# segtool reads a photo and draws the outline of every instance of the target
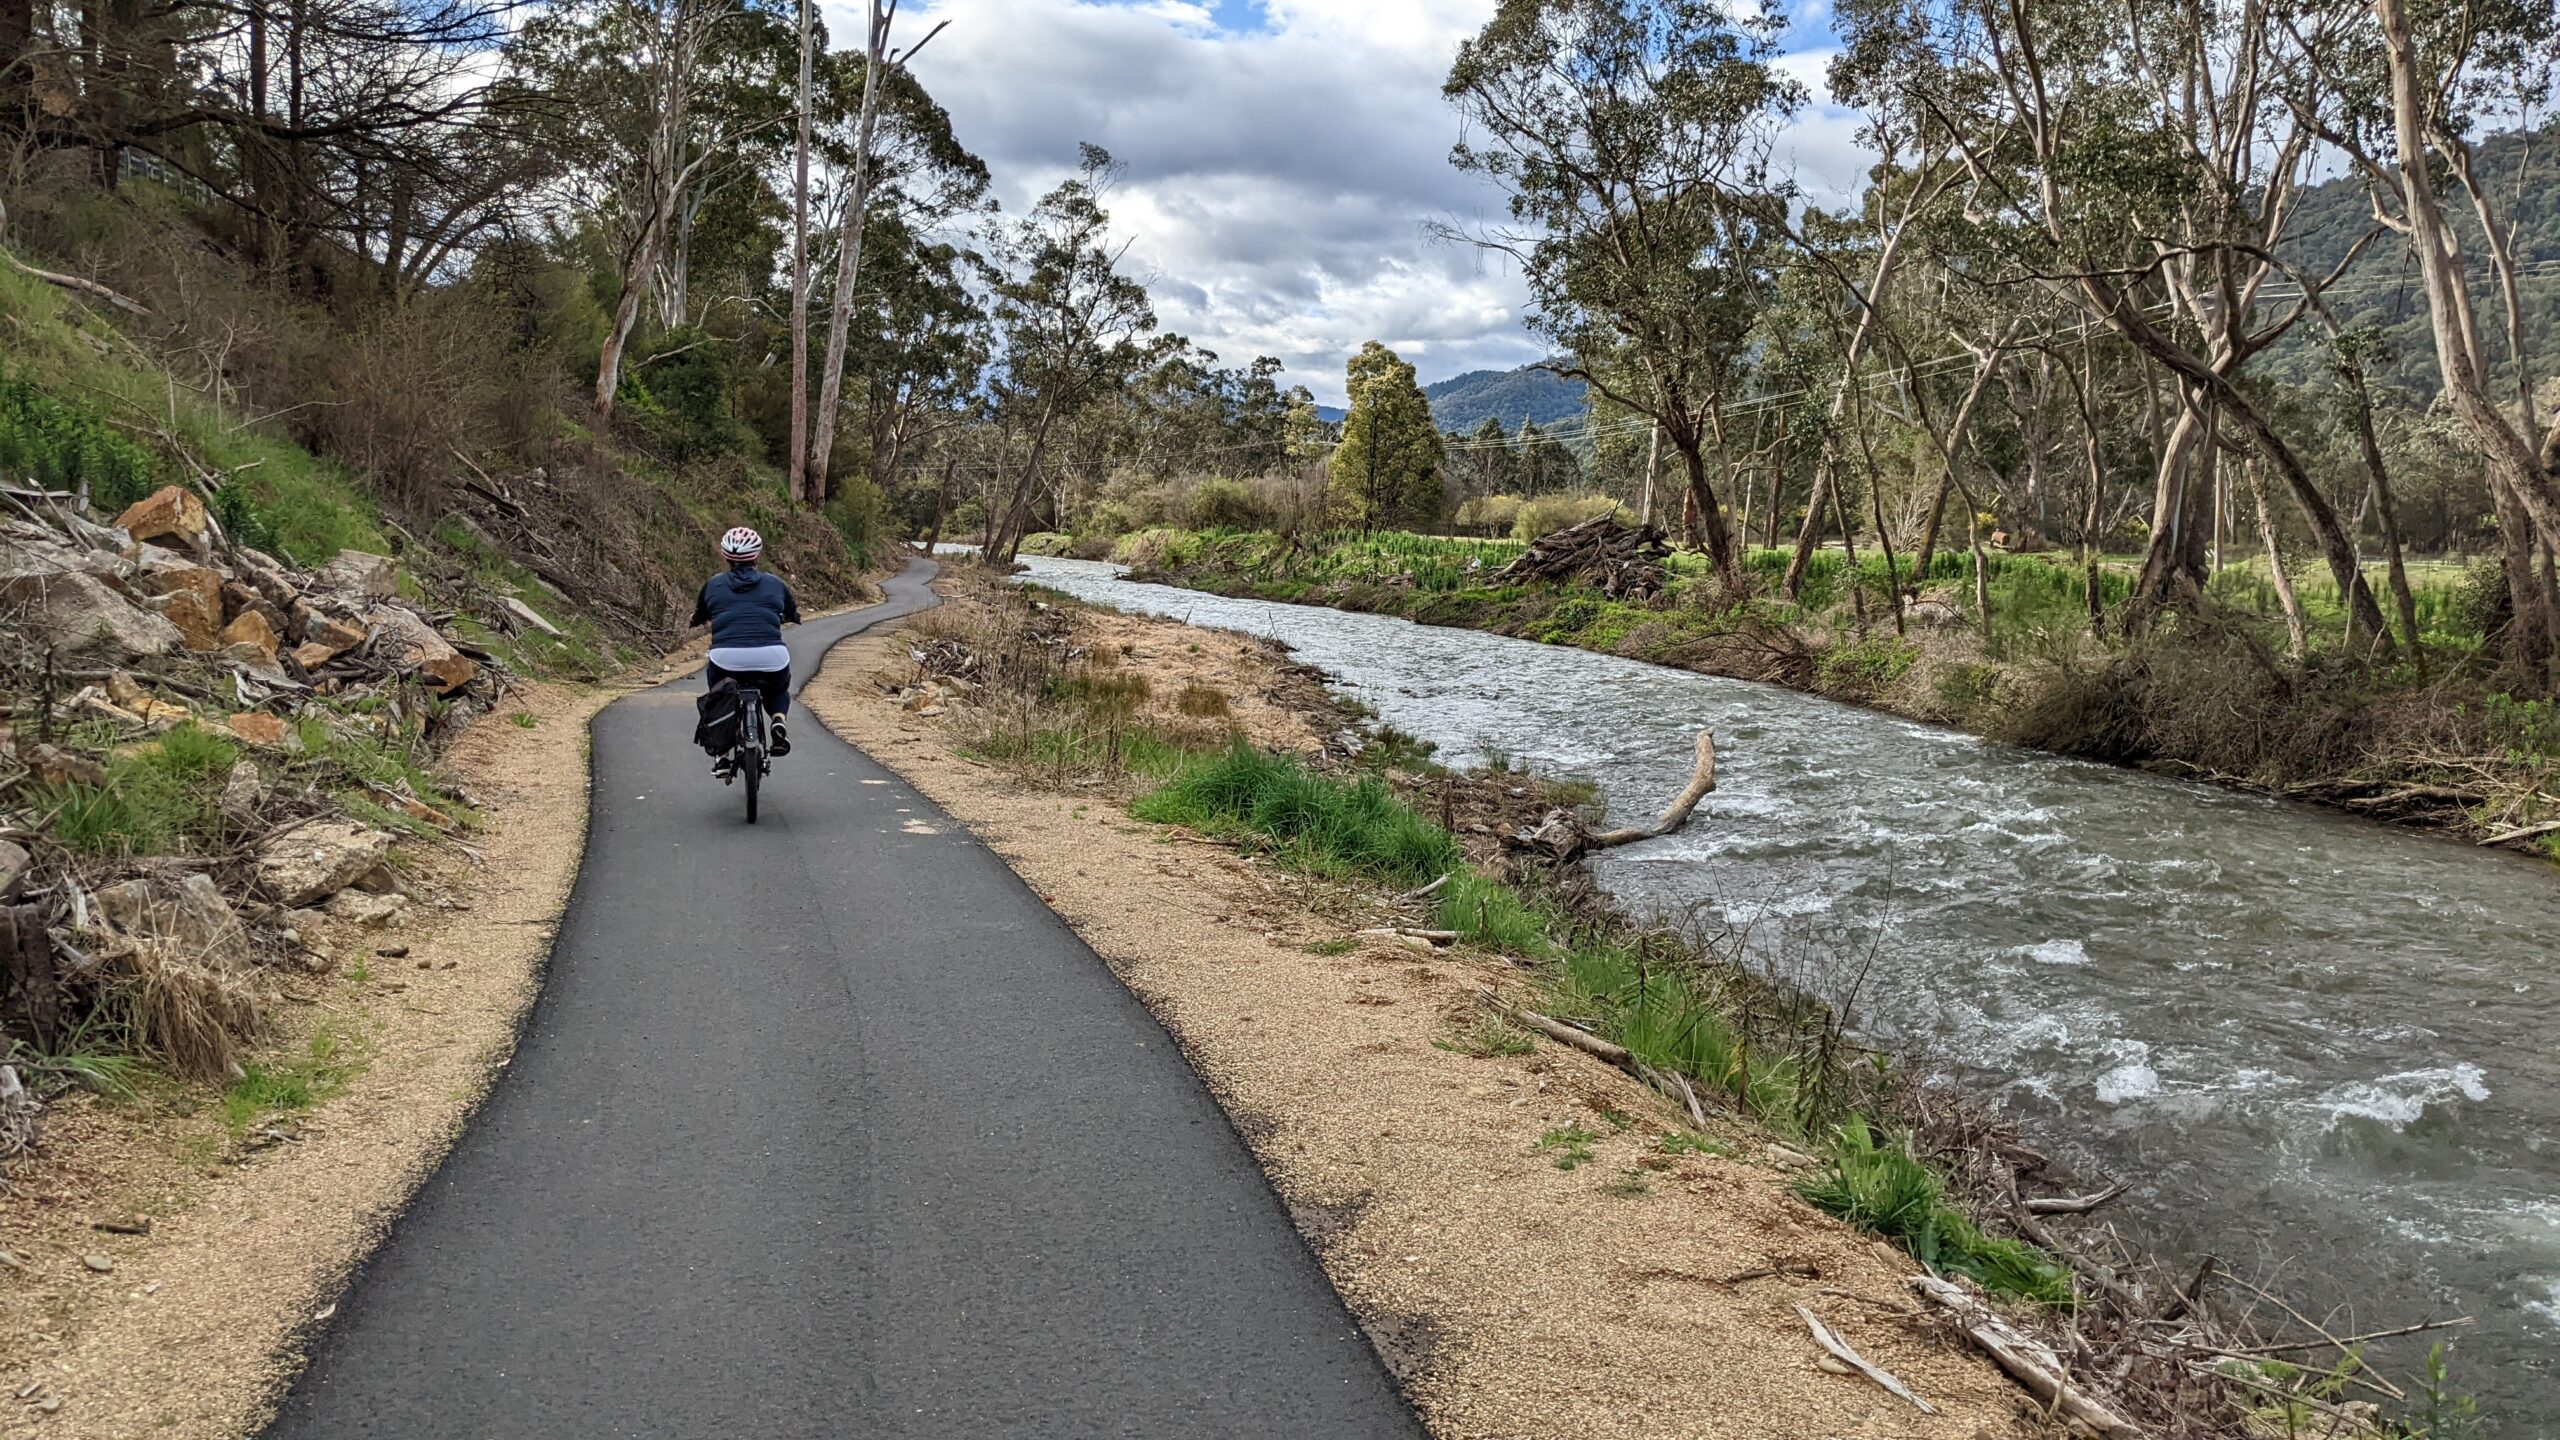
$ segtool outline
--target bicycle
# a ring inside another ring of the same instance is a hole
[[[738,686],[739,706],[737,740],[728,753],[730,767],[724,783],[742,779],[745,785],[746,817],[749,824],[757,823],[761,780],[770,770],[769,743],[763,694],[756,685]]]

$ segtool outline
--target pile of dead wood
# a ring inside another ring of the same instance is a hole
[[[1609,516],[1600,516],[1542,536],[1494,578],[1497,584],[1545,583],[1594,587],[1612,599],[1639,600],[1659,595],[1666,585],[1669,548],[1661,531],[1650,525],[1628,526]]]

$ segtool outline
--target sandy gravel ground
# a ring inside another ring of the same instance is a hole
[[[26,1266],[0,1278],[0,1436],[225,1440],[253,1430],[291,1369],[296,1343],[442,1154],[508,1053],[580,859],[587,808],[586,722],[620,690],[523,688],[460,742],[449,764],[491,819],[469,842],[480,863],[443,846],[421,854],[419,921],[387,932],[339,928],[306,938],[327,969],[289,979],[276,1044],[294,1047],[323,1025],[350,1039],[365,1063],[341,1094],[317,1108],[254,1129],[242,1143],[210,1114],[70,1101],[53,1109],[44,1152],[16,1173],[16,1193],[0,1201],[0,1242]],[[146,1219],[149,1235],[103,1234],[94,1224]],[[504,719],[519,709],[535,716],[530,729]]]
[[[841,645],[806,697],[820,718],[955,814],[1040,891],[1169,1027],[1236,1122],[1353,1308],[1440,1437],[1732,1437],[1984,1437],[2040,1433],[2032,1406],[1985,1362],[1949,1346],[1906,1298],[1908,1261],[1789,1196],[1790,1158],[1738,1123],[1718,1137],[1732,1155],[1667,1154],[1659,1142],[1675,1120],[1649,1093],[1602,1064],[1542,1042],[1528,1057],[1479,1059],[1437,1045],[1474,1018],[1474,985],[1501,980],[1502,963],[1371,942],[1337,956],[1312,951],[1382,917],[1227,849],[1135,822],[1107,795],[1040,791],[951,751],[953,713],[925,719],[901,709],[881,687],[914,679],[904,639],[893,633]],[[1194,681],[1224,688],[1264,743],[1312,743],[1282,698],[1291,682],[1256,643],[1161,622],[1109,616],[1100,632],[1149,673],[1157,701]],[[1862,1379],[1828,1372],[1794,1307],[1801,1304],[1938,1408],[1928,1417]],[[1597,1135],[1589,1163],[1560,1170],[1540,1139],[1569,1126]]]

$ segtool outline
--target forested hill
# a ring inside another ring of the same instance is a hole
[[[1424,387],[1437,425],[1443,432],[1472,433],[1488,417],[1498,420],[1506,431],[1516,431],[1525,420],[1544,426],[1582,414],[1587,404],[1584,384],[1532,366],[1506,371],[1472,371]]]
[[[2528,347],[2545,374],[2560,364],[2560,182],[2560,121],[2534,132],[2513,131],[2489,137],[2476,146],[2476,165],[2482,184],[2514,231]],[[2348,330],[2375,332],[2383,343],[2369,366],[2373,379],[2423,405],[2433,398],[2441,384],[2415,255],[2400,237],[2387,233],[2370,243],[2356,265],[2328,292],[2333,307]],[[2352,174],[2303,192],[2288,236],[2290,257],[2307,275],[2326,275],[2375,224],[2365,182]],[[2462,234],[2488,355],[2505,360],[2503,313],[2472,208],[2457,186],[2447,183],[2445,200]],[[2311,319],[2265,361],[2268,375],[2297,383],[2319,380],[2328,364],[2327,334]]]

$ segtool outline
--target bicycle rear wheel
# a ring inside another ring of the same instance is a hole
[[[758,821],[760,785],[764,769],[766,737],[764,712],[760,703],[751,697],[746,703],[739,761],[745,788],[746,816],[749,825]]]

